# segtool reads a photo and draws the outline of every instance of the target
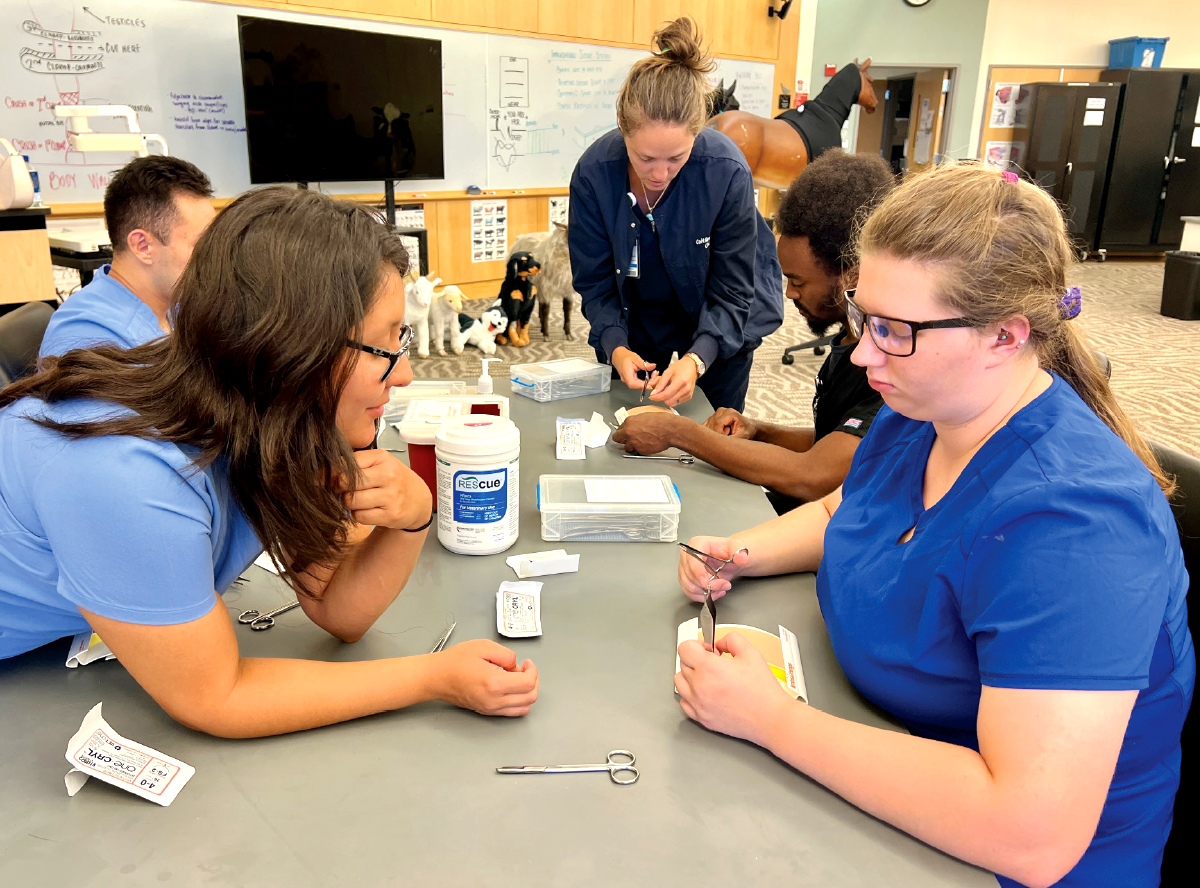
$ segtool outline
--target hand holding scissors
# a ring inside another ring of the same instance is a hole
[[[719,598],[731,588],[730,580],[747,566],[749,559],[749,550],[745,547],[739,547],[735,539],[714,537],[696,537],[690,542],[696,545],[680,543],[681,555],[679,569],[679,580],[685,594],[694,601],[703,601],[706,595],[713,599]]]
[[[626,750],[613,750],[608,753],[605,763],[572,765],[520,766],[507,766],[496,768],[498,774],[548,774],[608,771],[612,781],[617,784],[628,785],[637,782],[640,775],[635,765],[635,754]]]

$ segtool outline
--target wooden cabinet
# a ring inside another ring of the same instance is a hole
[[[0,285],[0,305],[38,301],[54,301],[56,297],[45,219],[47,211],[42,209],[0,211],[0,267],[3,271],[3,281]]]
[[[648,46],[655,31],[665,23],[673,20],[685,14],[690,14],[698,23],[706,41],[713,41],[714,35],[709,23],[709,12],[710,0],[634,0],[633,9],[633,42]]]
[[[556,35],[614,43],[631,43],[634,39],[633,22],[634,0],[607,0],[603,2],[581,2],[577,0],[538,0],[538,33],[548,36]]]
[[[538,28],[538,0],[432,0],[432,17],[433,21],[515,31],[537,32]]]
[[[736,55],[773,60],[778,57],[780,32],[780,20],[776,17],[767,17],[767,4],[758,0],[709,0],[706,33],[711,39],[713,52],[720,55]]]
[[[427,20],[431,18],[433,0],[285,0],[291,5],[298,5],[308,7],[319,7],[323,9],[372,15],[387,15]]]

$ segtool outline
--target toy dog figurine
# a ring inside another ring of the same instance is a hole
[[[507,333],[498,335],[495,340],[502,345],[511,344],[517,347],[523,347],[529,344],[528,328],[537,302],[536,298],[537,288],[530,279],[542,271],[539,262],[528,252],[518,252],[510,256],[507,265],[506,277],[495,305],[499,305],[510,322]]]

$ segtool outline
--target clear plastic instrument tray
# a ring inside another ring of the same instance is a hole
[[[611,383],[611,369],[608,365],[596,363],[579,358],[571,358],[537,363],[510,365],[510,378],[513,393],[541,402],[591,395],[609,391]]]
[[[549,541],[623,541],[672,542],[677,540],[681,505],[677,488],[668,475],[579,475],[548,474],[539,476],[538,505],[541,516],[541,539]]]
[[[436,379],[434,380],[414,380],[406,386],[396,386],[391,389],[388,403],[385,407],[383,418],[386,423],[398,422],[404,419],[410,401],[418,399],[437,399],[439,395],[463,395],[467,393],[467,386],[464,380]]]

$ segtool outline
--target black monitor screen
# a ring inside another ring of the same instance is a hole
[[[256,184],[297,181],[375,181],[385,179],[437,179],[444,178],[441,41],[241,16],[239,26],[251,183]]]

